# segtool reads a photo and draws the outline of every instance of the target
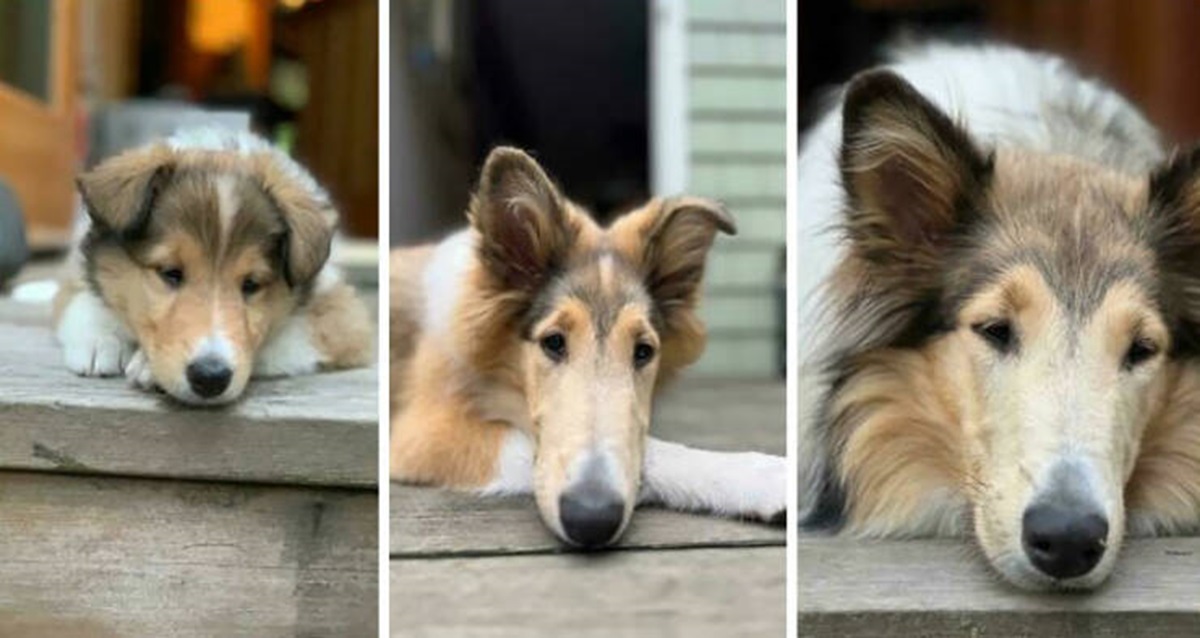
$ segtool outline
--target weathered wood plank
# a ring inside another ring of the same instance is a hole
[[[798,591],[800,634],[808,636],[1100,636],[1195,636],[1200,630],[1200,538],[1135,539],[1125,544],[1115,574],[1103,588],[1090,594],[1037,594],[1020,591],[999,580],[966,540],[881,541],[877,542],[802,535],[798,545]]]
[[[785,626],[785,551],[783,547],[613,552],[600,554],[557,556],[512,556],[480,558],[397,561],[391,563],[391,635],[410,637],[456,635],[511,636],[569,636],[671,635],[695,637],[712,636],[781,636]]]
[[[567,550],[542,523],[531,497],[483,498],[470,494],[449,492],[394,484],[391,488],[391,553],[395,557],[508,554],[517,553],[553,553]],[[699,547],[723,545],[738,546],[783,545],[786,541],[784,530],[760,524],[656,509],[639,509],[617,547],[625,549]]]
[[[480,498],[470,494],[392,484],[390,550],[395,557],[414,557],[422,555],[482,555],[500,553],[562,552],[562,545],[543,527],[531,498]],[[752,450],[782,453],[786,445],[784,386],[779,382],[726,381],[685,379],[660,398],[651,427],[656,436],[711,449]],[[784,544],[784,531],[760,524],[653,509],[638,509],[620,546],[641,548],[728,545],[758,546]]]
[[[0,591],[0,635],[50,635],[129,638],[150,637],[374,636],[377,632],[377,502],[375,494],[364,491],[158,481],[0,472],[0,561],[5,571]]]
[[[165,398],[128,387],[122,379],[81,378],[69,373],[61,363],[61,353],[47,328],[0,324],[0,425],[0,468],[118,475],[344,486],[373,486],[377,481],[377,372],[374,368],[252,383],[244,399],[225,409],[198,409],[179,406]]]

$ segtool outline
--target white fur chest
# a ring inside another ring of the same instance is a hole
[[[448,331],[453,320],[453,316],[465,286],[465,278],[472,262],[473,234],[469,229],[464,229],[449,236],[437,245],[422,275],[424,310],[421,323],[422,332],[437,337],[440,341],[445,342],[442,338]],[[447,347],[453,349],[452,344],[445,343]]]

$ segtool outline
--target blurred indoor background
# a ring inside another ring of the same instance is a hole
[[[0,217],[18,210],[35,253],[54,253],[67,245],[74,211],[74,174],[104,156],[170,133],[181,125],[213,121],[254,129],[289,150],[328,188],[343,214],[344,246],[359,246],[374,264],[378,219],[378,4],[372,0],[0,0]],[[376,277],[373,264],[363,275]]]
[[[571,0],[402,0],[391,5],[391,243],[404,244],[433,240],[466,223],[464,213],[472,183],[488,149],[503,142],[529,148],[570,195],[605,220],[644,201],[648,196],[690,193],[723,200],[738,221],[739,236],[718,239],[709,264],[703,313],[711,334],[707,353],[689,374],[726,377],[767,378],[782,374],[782,268],[785,231],[786,47],[785,0]]]
[[[998,40],[1064,55],[1083,72],[1105,80],[1137,104],[1172,143],[1188,143],[1200,138],[1200,73],[1195,62],[1200,56],[1200,2],[1185,0],[857,0],[800,1],[798,27],[798,87],[802,129],[819,111],[819,98],[824,89],[848,79],[856,71],[880,61],[883,46],[899,36],[943,36],[966,41]]]

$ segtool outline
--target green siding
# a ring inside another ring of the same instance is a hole
[[[721,237],[711,254],[703,316],[709,328],[709,348],[692,374],[728,377],[764,377],[775,373],[779,357],[777,352],[778,314],[775,287],[786,232],[785,209],[787,179],[785,162],[786,116],[786,11],[782,0],[693,0],[688,4],[689,172],[689,191],[725,201],[737,221],[740,233],[734,237]]]

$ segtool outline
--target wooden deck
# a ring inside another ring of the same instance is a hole
[[[375,636],[378,630],[377,439],[376,369],[252,383],[246,398],[228,409],[185,409],[163,398],[129,388],[123,379],[82,379],[67,372],[46,323],[48,310],[0,299],[0,562],[6,570],[0,586],[0,636],[174,637]]]
[[[872,636],[975,637],[1033,637],[1048,636],[1114,638],[1142,636],[1161,638],[1200,636],[1200,538],[1145,539],[1129,541],[1122,550],[1116,571],[1106,585],[1094,593],[1036,594],[1023,592],[1003,582],[988,569],[982,556],[965,540],[867,541],[802,535],[797,546],[799,635],[855,638]]]
[[[531,498],[482,499],[466,494],[392,484],[391,491],[391,633],[395,636],[485,635],[489,636],[578,635],[781,636],[785,627],[785,531],[764,525],[651,509],[638,510],[620,545],[611,551],[589,554],[570,553],[543,527]],[[684,381],[662,398],[652,429],[657,436],[713,449],[753,449],[782,454],[785,448],[784,389],[783,383]]]

